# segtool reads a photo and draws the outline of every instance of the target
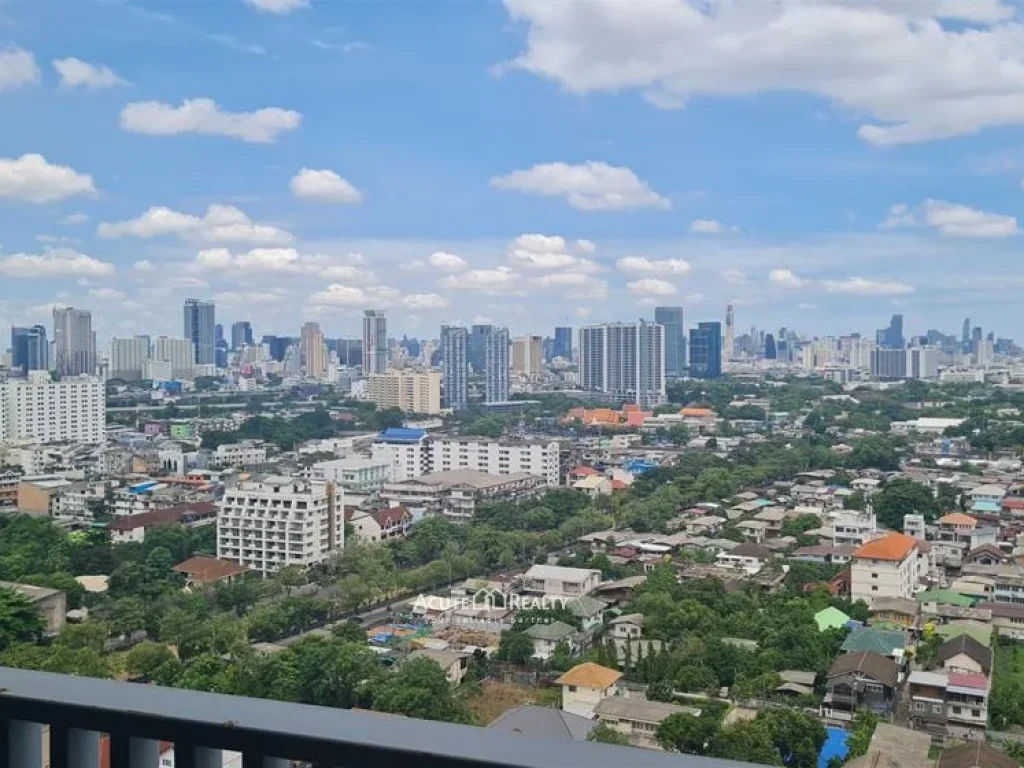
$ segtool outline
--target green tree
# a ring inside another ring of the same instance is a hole
[[[847,742],[849,750],[847,758],[851,760],[866,754],[876,727],[880,720],[877,714],[869,712],[860,712],[854,716]]]
[[[773,742],[772,736],[764,725],[756,719],[749,721],[742,721],[723,728],[716,734],[708,753],[714,757],[780,766],[784,764],[778,749]]]
[[[794,768],[816,768],[819,754],[827,738],[827,732],[821,722],[816,718],[801,712],[785,709],[770,709],[760,713],[757,719],[763,721],[779,754],[784,757],[785,764]]]
[[[937,516],[938,504],[931,490],[926,486],[905,478],[899,478],[889,482],[873,497],[872,504],[880,525],[895,530],[903,530],[903,517],[908,514],[923,514],[927,522],[933,522]]]
[[[622,746],[630,746],[630,741],[628,736],[615,730],[605,723],[600,723],[590,731],[587,737],[587,741],[598,743]]]
[[[375,710],[408,716],[419,719],[452,722],[469,722],[469,715],[464,704],[455,698],[445,673],[435,661],[427,658],[417,658],[406,661],[378,687],[373,704]]]
[[[498,659],[518,664],[524,664],[532,657],[534,650],[532,639],[522,631],[510,631],[503,632],[499,642]]]
[[[657,735],[658,743],[666,750],[673,750],[688,754],[705,755],[720,726],[715,719],[703,716],[696,716],[686,713],[677,713],[670,716],[661,722],[657,729]]]
[[[36,608],[27,597],[13,590],[5,588],[0,588],[0,652],[18,643],[36,640],[42,635],[44,628],[43,622]]]
[[[125,657],[125,668],[133,677],[149,679],[161,667],[166,663],[175,661],[172,652],[164,645],[150,641],[146,641],[137,645],[130,650]]]

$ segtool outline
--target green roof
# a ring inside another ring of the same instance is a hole
[[[582,596],[570,602],[565,606],[578,618],[584,618],[592,616],[607,608],[607,604],[600,600],[587,596]]]
[[[848,653],[853,652],[871,651],[884,656],[891,656],[895,650],[905,648],[906,640],[903,632],[883,630],[872,627],[863,627],[855,630],[847,637],[841,646],[841,650]]]
[[[526,630],[526,635],[535,640],[545,640],[553,642],[557,642],[570,636],[575,630],[572,626],[559,621],[548,624],[544,623],[534,624]]]
[[[993,626],[971,621],[961,623],[952,623],[941,625],[936,627],[936,632],[947,641],[965,633],[987,647],[991,647]]]
[[[831,629],[842,628],[850,621],[850,617],[837,608],[831,606],[816,613],[814,617],[820,632]]]
[[[957,592],[947,589],[935,589],[919,593],[916,598],[921,603],[935,603],[958,606],[969,607],[973,606],[976,600]]]

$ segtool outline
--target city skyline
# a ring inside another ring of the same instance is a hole
[[[823,71],[821,81],[796,80],[756,44],[742,53],[716,50],[716,74],[693,72],[671,52],[661,54],[642,24],[634,37],[609,22],[609,0],[597,2],[588,23],[573,26],[562,13],[545,17],[534,0],[474,5],[429,3],[387,21],[360,4],[300,3],[291,15],[257,14],[243,3],[152,3],[70,3],[56,20],[36,3],[6,2],[0,101],[9,119],[0,151],[0,277],[16,287],[0,299],[0,328],[39,325],[56,304],[91,307],[99,337],[176,334],[171,312],[189,295],[215,300],[224,318],[259,307],[259,319],[277,332],[318,321],[327,336],[347,335],[365,305],[388,309],[393,325],[419,337],[442,325],[503,324],[515,337],[558,325],[607,322],[645,316],[654,304],[682,305],[693,320],[721,320],[725,304],[758,327],[801,326],[832,334],[873,328],[877,315],[903,313],[911,326],[950,328],[966,314],[1003,336],[1024,335],[1016,312],[1020,179],[1024,165],[1004,128],[1024,119],[980,104],[969,125],[945,111],[920,74],[900,79],[904,91],[890,104],[845,91]],[[957,95],[963,80],[1002,82],[1024,51],[994,44],[1016,19],[1012,6],[985,0],[986,14],[933,9],[930,3],[833,3],[827,11],[863,36],[833,52],[855,83],[897,73],[931,71],[914,58],[928,20],[952,52],[969,31],[993,42],[991,66],[979,60],[941,80]],[[693,17],[703,40],[751,27],[750,9],[714,14]],[[781,2],[768,12],[787,29],[822,29],[807,3]],[[645,75],[615,83],[584,73],[618,70],[619,57],[643,60]],[[666,21],[684,42],[693,31],[680,20],[693,8],[681,0],[665,3]],[[549,115],[542,136],[523,129],[523,110]],[[429,108],[448,117],[434,125],[411,119]],[[860,56],[877,42],[890,52],[875,62]],[[578,49],[579,58],[546,58],[546,52]],[[737,86],[735,70],[765,75]],[[148,39],[145,62],[138,55],[137,39]],[[415,71],[416,99],[403,83]]]

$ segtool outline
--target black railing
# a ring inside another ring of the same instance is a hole
[[[324,768],[546,768],[739,768],[749,764],[595,744],[541,739],[478,728],[394,716],[38,672],[0,668],[0,768],[100,768],[102,755],[109,755],[109,768],[158,768],[161,742],[174,743],[175,768],[222,768],[223,751],[242,753],[242,768],[282,768],[294,761]]]

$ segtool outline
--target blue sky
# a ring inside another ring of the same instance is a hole
[[[393,332],[433,336],[442,322],[495,321],[517,332],[549,333],[552,325],[651,316],[653,304],[683,304],[689,322],[720,318],[733,301],[739,327],[785,325],[810,334],[872,331],[902,310],[910,333],[936,327],[957,333],[964,315],[1002,335],[1024,336],[1018,220],[1024,173],[1024,41],[1017,3],[1001,0],[465,0],[387,2],[372,0],[0,0],[0,326],[45,321],[54,302],[92,308],[101,338],[140,332],[179,334],[181,299],[193,295],[216,299],[219,320],[253,319],[257,332],[296,333],[302,320],[319,319],[327,335],[357,335],[362,308],[386,307]]]

